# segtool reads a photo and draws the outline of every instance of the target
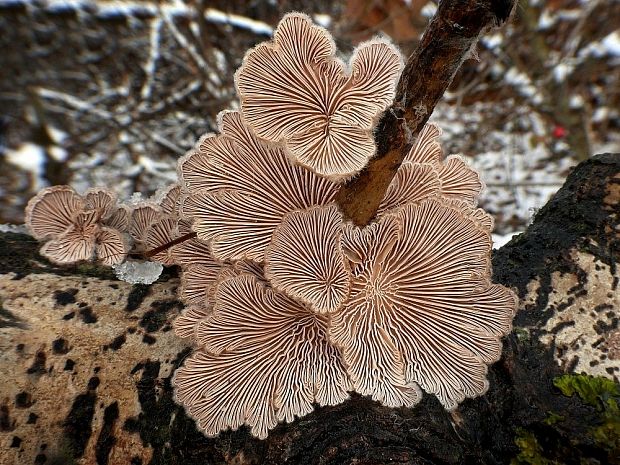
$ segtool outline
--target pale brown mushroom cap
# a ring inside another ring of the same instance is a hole
[[[287,214],[274,233],[270,244],[265,251],[265,274],[273,287],[311,306],[313,310],[319,313],[333,312],[341,306],[349,294],[349,275],[340,246],[340,237],[343,220],[337,206],[331,204],[326,206],[312,208]]]
[[[200,305],[186,307],[181,313],[173,322],[172,326],[176,335],[180,337],[195,340],[196,338],[196,329],[198,324],[211,313],[211,308]]]
[[[94,210],[98,212],[101,219],[106,219],[111,216],[114,212],[117,198],[115,193],[107,189],[99,187],[88,189],[84,195],[84,208],[87,210]]]
[[[406,162],[401,165],[388,188],[384,197],[377,211],[377,215],[380,216],[385,212],[412,202],[418,202],[431,197],[439,195],[442,191],[442,187],[438,172],[431,163],[416,163]]]
[[[104,219],[103,223],[107,226],[122,232],[128,232],[130,221],[131,215],[131,211],[129,207],[125,205],[118,205],[113,211],[110,216]]]
[[[34,238],[41,240],[59,237],[72,225],[75,217],[83,208],[83,199],[69,186],[52,186],[54,187],[45,188],[29,201],[25,211],[25,218],[27,226]]]
[[[423,128],[415,143],[406,156],[397,174],[389,188],[384,201],[386,205],[385,209],[403,205],[408,202],[413,186],[403,183],[399,178],[400,171],[406,171],[419,164],[432,166],[440,183],[440,188],[438,193],[447,198],[463,200],[475,206],[480,192],[485,188],[477,171],[467,165],[464,159],[455,155],[444,158],[439,139],[442,133],[441,129],[434,123],[428,123]],[[419,185],[420,190],[424,185]],[[432,182],[429,178],[426,182]],[[401,177],[407,176],[402,173]]]
[[[229,279],[245,274],[251,275],[261,283],[267,285],[262,266],[254,262],[243,260],[230,264],[222,265],[210,259],[210,261],[203,261],[199,264],[190,264],[182,268],[181,281],[179,294],[184,302],[190,306],[187,312],[183,312],[175,321],[178,328],[177,334],[181,337],[192,337],[196,340],[196,327],[200,320],[211,314],[215,300],[215,296],[219,284]]]
[[[439,171],[439,177],[441,181],[441,192],[445,197],[465,200],[473,205],[477,205],[477,200],[480,193],[484,188],[484,184],[481,179],[477,171],[470,167],[464,159],[456,155],[451,155],[443,162]]]
[[[343,349],[344,357],[357,390],[389,405],[398,405],[399,400],[394,392],[399,393],[403,388],[418,385],[427,392],[435,394],[446,408],[452,409],[466,397],[473,397],[484,393],[489,385],[486,379],[487,364],[497,361],[502,351],[499,337],[508,333],[516,306],[516,297],[509,289],[490,283],[490,233],[474,218],[438,197],[402,207],[395,214],[385,216],[364,233],[353,227],[344,230],[342,241],[346,256],[352,258],[352,279],[350,300],[341,310],[331,315],[330,338]],[[400,404],[411,405],[406,400],[418,401],[413,395]],[[378,250],[376,244],[390,244]]]
[[[72,223],[66,231],[58,237],[44,244],[40,251],[41,255],[47,258],[52,262],[60,264],[70,264],[93,259],[95,251],[96,239],[100,231],[100,227],[98,223],[98,212],[93,210],[89,210],[78,213]]]
[[[148,201],[144,201],[133,207],[131,213],[129,229],[129,233],[134,240],[136,241],[138,248],[143,248],[146,244],[147,237],[149,229],[160,219],[162,218],[162,212],[160,207],[156,203]]]
[[[247,53],[235,77],[243,118],[262,139],[284,143],[290,156],[295,162],[335,181],[348,179],[363,168],[376,151],[371,131],[380,114],[391,104],[395,94],[395,87],[402,68],[402,57],[392,44],[380,38],[361,44],[350,59],[350,75],[340,60],[335,57],[336,48],[331,35],[324,29],[313,24],[307,15],[292,12],[283,18],[275,31],[273,41],[263,43]]]
[[[212,256],[209,244],[197,238],[192,238],[181,243],[174,247],[174,258],[176,263],[183,267],[196,264],[210,265],[217,262]]]
[[[182,235],[179,231],[179,221],[168,216],[165,216],[149,226],[146,233],[145,244],[147,250],[153,250],[161,246],[168,244]],[[149,257],[154,261],[157,261],[166,266],[171,266],[176,263],[174,251],[174,247],[170,247]]]
[[[433,123],[426,123],[422,129],[418,137],[402,162],[430,164],[436,166],[442,162],[444,157],[442,148],[439,140],[443,132],[437,124]]]
[[[188,414],[196,419],[198,427],[208,436],[213,436],[228,428],[236,429],[244,424],[249,426],[252,434],[261,439],[280,421],[288,421],[312,411],[314,402],[324,405],[334,405],[345,400],[351,387],[338,350],[330,344],[327,338],[327,318],[313,312],[274,290],[267,288],[251,275],[244,274],[219,283],[213,313],[198,324],[198,340],[206,348],[193,353],[175,373],[173,381],[176,399],[184,405]]]
[[[193,264],[182,267],[181,281],[179,291],[179,295],[182,301],[187,305],[201,306],[206,307],[209,305],[208,300],[208,296],[211,288],[217,280],[222,265],[214,261],[208,264]]]
[[[105,265],[110,266],[121,263],[125,260],[130,248],[125,236],[118,230],[108,227],[101,227],[96,239],[97,243],[96,248],[97,260]]]
[[[205,243],[196,238],[184,241],[173,248],[173,258],[175,263],[181,266],[181,282],[179,290],[179,294],[181,298],[186,305],[192,305],[202,307],[207,306],[207,295],[217,278],[222,266],[221,262],[214,260],[211,254],[209,246]]]
[[[178,217],[180,208],[181,190],[179,184],[172,184],[158,191],[155,195],[158,204],[164,213],[172,217]]]
[[[248,127],[243,124],[237,112],[227,112],[220,115],[221,135],[203,138],[195,150],[179,160],[179,176],[188,193],[182,204],[182,215],[194,220],[193,227],[199,238],[209,243],[214,257],[221,260],[251,259],[259,262],[263,260],[265,247],[269,244],[272,234],[286,213],[328,203],[333,199],[337,189],[336,185],[300,167],[291,165],[281,148],[268,146],[257,139]]]

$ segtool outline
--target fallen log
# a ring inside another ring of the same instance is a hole
[[[171,375],[191,350],[171,332],[171,322],[183,307],[176,297],[177,277],[172,270],[150,286],[117,282],[108,269],[90,265],[65,268],[54,266],[37,255],[37,243],[27,235],[0,233],[0,464],[283,464],[462,464],[527,463],[620,463],[620,371],[620,273],[617,264],[620,259],[620,154],[602,154],[578,165],[558,193],[539,211],[529,229],[493,254],[494,280],[514,289],[521,299],[513,333],[505,339],[502,359],[489,369],[489,393],[479,398],[465,400],[454,412],[446,412],[434,397],[426,395],[418,407],[391,409],[357,395],[339,406],[321,408],[290,424],[280,424],[263,442],[251,437],[245,428],[206,439],[172,398]]]

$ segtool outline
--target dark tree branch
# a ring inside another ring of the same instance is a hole
[[[341,187],[336,199],[346,218],[361,226],[367,225],[373,218],[382,199],[391,181],[407,153],[464,60],[482,33],[494,26],[505,23],[517,0],[445,0],[440,3],[436,14],[427,28],[417,49],[409,58],[398,84],[395,102],[385,113],[379,123],[376,132],[377,153],[360,175]]]

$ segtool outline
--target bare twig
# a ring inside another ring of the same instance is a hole
[[[359,226],[367,225],[375,215],[378,207],[391,181],[409,148],[430,116],[437,103],[451,82],[455,74],[482,33],[491,27],[499,25],[506,21],[517,0],[452,0],[440,2],[437,12],[424,34],[418,47],[409,58],[398,85],[395,102],[383,116],[376,131],[377,154],[359,176],[341,187],[336,200],[345,216]]]

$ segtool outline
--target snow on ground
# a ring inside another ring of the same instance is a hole
[[[48,185],[43,176],[45,168],[46,157],[44,152],[44,148],[39,145],[30,142],[26,142],[19,145],[15,150],[7,149],[4,155],[6,160],[22,170],[32,174],[33,184],[34,189],[40,190]]]
[[[567,170],[576,163],[568,158],[550,160],[550,154],[545,145],[537,141],[538,122],[533,115],[520,118],[530,118],[530,132],[522,134],[495,130],[486,133],[483,140],[472,140],[482,122],[481,113],[484,109],[479,105],[472,108],[462,109],[441,102],[431,117],[431,121],[436,122],[443,130],[441,141],[445,155],[460,154],[479,172],[486,187],[482,193],[479,204],[495,217],[495,232],[508,237],[524,229],[529,223],[534,215],[563,184]]]

